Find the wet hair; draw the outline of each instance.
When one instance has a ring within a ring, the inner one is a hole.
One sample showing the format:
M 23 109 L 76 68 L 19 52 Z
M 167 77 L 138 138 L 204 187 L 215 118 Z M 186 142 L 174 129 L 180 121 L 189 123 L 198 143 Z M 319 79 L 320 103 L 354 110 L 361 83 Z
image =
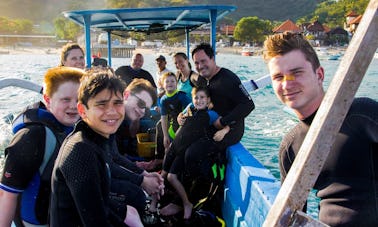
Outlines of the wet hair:
M 85 72 L 83 70 L 76 68 L 71 67 L 59 66 L 60 67 L 56 67 L 48 69 L 44 76 L 44 84 L 43 93 L 50 97 L 56 92 L 61 84 L 68 82 L 80 83 L 80 79 L 81 79 Z
M 174 54 L 173 58 L 179 57 L 183 57 L 182 58 L 188 61 L 189 70 L 190 69 L 192 69 L 191 63 L 189 61 L 188 57 L 185 53 L 181 52 L 176 52 L 178 53 Z
M 195 97 L 196 94 L 201 91 L 205 93 L 207 97 L 210 97 L 210 92 L 208 88 L 203 86 L 199 86 L 201 87 L 193 87 L 192 90 L 191 94 L 193 98 L 194 97 Z
M 75 43 L 68 43 L 62 47 L 61 53 L 60 64 L 59 66 L 64 66 L 64 61 L 66 61 L 69 54 L 71 50 L 76 49 L 80 49 L 84 56 L 84 51 L 82 47 L 79 45 Z
M 134 78 L 131 83 L 127 86 L 125 91 L 127 91 L 134 94 L 137 94 L 143 91 L 144 91 L 148 92 L 153 102 L 152 106 L 153 105 L 155 105 L 157 101 L 157 93 L 156 88 L 152 86 L 152 85 L 148 80 L 140 78 Z
M 125 82 L 113 73 L 113 71 L 108 69 L 94 68 L 87 71 L 86 72 L 81 81 L 78 93 L 78 102 L 84 104 L 88 109 L 88 103 L 89 99 L 94 97 L 101 92 L 106 89 L 117 95 L 118 92 L 122 96 L 126 85 Z
M 310 62 L 314 71 L 319 68 L 320 64 L 318 57 L 315 51 L 308 41 L 304 38 L 302 34 L 296 33 L 287 32 L 268 36 L 264 43 L 263 58 L 265 62 L 267 62 L 274 57 L 279 55 L 283 55 L 294 50 L 300 50 L 305 56 L 306 60 Z
M 198 45 L 193 49 L 192 53 L 192 57 L 196 54 L 194 53 L 200 52 L 198 51 L 203 50 L 205 53 L 210 59 L 214 57 L 214 51 L 210 44 L 204 43 L 202 43 Z

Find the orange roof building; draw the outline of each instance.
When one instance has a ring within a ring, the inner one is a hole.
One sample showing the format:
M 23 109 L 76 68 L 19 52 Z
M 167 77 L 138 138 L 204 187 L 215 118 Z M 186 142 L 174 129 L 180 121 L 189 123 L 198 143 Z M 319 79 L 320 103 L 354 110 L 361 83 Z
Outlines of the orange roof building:
M 286 31 L 292 32 L 295 33 L 299 33 L 303 31 L 294 23 L 291 20 L 287 20 L 280 25 L 276 27 L 272 30 L 275 33 L 282 33 Z

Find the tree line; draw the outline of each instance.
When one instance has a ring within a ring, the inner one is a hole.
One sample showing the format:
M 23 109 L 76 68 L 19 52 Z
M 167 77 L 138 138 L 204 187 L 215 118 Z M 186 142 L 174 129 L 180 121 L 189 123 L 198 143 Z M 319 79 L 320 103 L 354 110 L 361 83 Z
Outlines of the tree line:
M 317 20 L 321 23 L 326 25 L 331 28 L 338 27 L 343 27 L 345 20 L 345 15 L 349 12 L 353 11 L 359 14 L 363 13 L 369 1 L 370 0 L 341 0 L 337 1 L 331 0 L 320 2 L 314 12 L 301 18 L 296 21 L 297 25 L 306 22 L 312 22 Z M 271 33 L 273 27 L 277 26 L 282 21 L 272 21 L 259 18 L 255 16 L 243 17 L 239 20 L 235 21 L 229 17 L 224 18 L 218 24 L 236 25 L 233 39 L 242 42 L 253 42 L 258 43 L 263 41 L 266 35 Z M 33 21 L 25 19 L 12 19 L 5 17 L 0 17 L 0 33 L 5 34 L 41 34 L 37 27 L 33 26 Z M 56 35 L 58 39 L 75 40 L 78 35 L 82 32 L 82 28 L 64 17 L 60 16 L 54 19 L 52 32 Z M 148 1 L 132 0 L 127 1 L 121 0 L 107 0 L 106 5 L 109 8 L 124 8 L 147 7 L 172 6 L 172 0 L 152 0 Z M 183 31 L 170 31 L 162 33 L 149 35 L 148 39 L 160 39 L 167 40 L 168 44 L 179 42 L 185 39 Z M 128 36 L 137 40 L 147 40 L 147 35 L 130 32 Z M 175 0 L 173 5 L 187 5 L 193 2 L 188 0 Z M 191 36 L 192 41 L 208 41 L 203 36 Z

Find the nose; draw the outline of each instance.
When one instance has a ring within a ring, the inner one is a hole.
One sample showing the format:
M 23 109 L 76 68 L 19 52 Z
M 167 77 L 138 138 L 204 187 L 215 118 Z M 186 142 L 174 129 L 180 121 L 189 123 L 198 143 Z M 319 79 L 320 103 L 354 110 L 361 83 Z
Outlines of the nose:
M 283 79 L 281 85 L 282 83 L 282 88 L 285 89 L 287 89 L 292 83 L 293 82 L 295 81 L 295 76 L 290 74 L 285 74 L 283 77 Z

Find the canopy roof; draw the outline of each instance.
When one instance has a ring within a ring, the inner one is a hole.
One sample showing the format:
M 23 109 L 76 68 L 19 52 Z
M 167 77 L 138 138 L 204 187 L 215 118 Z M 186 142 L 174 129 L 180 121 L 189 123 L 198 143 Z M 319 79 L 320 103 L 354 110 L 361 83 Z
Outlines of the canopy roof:
M 216 5 L 198 5 L 194 6 L 167 7 L 149 8 L 128 8 L 114 9 L 92 10 L 87 10 L 63 12 L 64 16 L 72 20 L 82 26 L 85 26 L 86 21 L 85 17 L 90 18 L 90 27 L 106 31 L 131 31 L 151 33 L 165 31 L 169 30 L 186 29 L 192 30 L 204 24 L 207 24 L 211 22 L 211 12 L 215 13 L 216 20 L 235 10 L 236 6 Z
M 91 38 L 90 29 L 98 29 L 108 32 L 108 56 L 111 56 L 111 49 L 110 34 L 112 33 L 121 36 L 123 32 L 131 31 L 140 32 L 153 33 L 173 30 L 184 29 L 186 34 L 187 52 L 189 57 L 189 32 L 202 25 L 210 24 L 210 42 L 215 52 L 216 36 L 216 21 L 236 9 L 236 6 L 218 5 L 196 5 L 192 6 L 168 7 L 146 8 L 127 8 L 113 9 L 91 10 L 69 11 L 63 12 L 64 16 L 72 20 L 78 24 L 84 27 L 86 51 L 87 65 L 91 65 L 91 47 L 90 42 Z M 108 57 L 109 66 L 112 58 Z

